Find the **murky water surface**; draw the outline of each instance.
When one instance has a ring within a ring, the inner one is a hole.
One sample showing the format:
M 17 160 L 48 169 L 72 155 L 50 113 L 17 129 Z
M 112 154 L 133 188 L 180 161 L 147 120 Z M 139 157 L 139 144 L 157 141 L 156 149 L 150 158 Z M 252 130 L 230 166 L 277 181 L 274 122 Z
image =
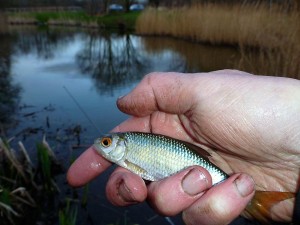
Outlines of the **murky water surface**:
M 34 28 L 15 27 L 0 36 L 0 70 L 1 76 L 0 85 L 1 89 L 0 118 L 3 136 L 16 138 L 11 145 L 15 145 L 20 139 L 34 158 L 35 144 L 45 135 L 53 148 L 59 160 L 63 162 L 66 169 L 72 161 L 90 145 L 100 132 L 108 132 L 116 125 L 129 117 L 117 110 L 115 102 L 118 97 L 127 93 L 148 73 L 154 71 L 174 71 L 183 72 L 208 71 L 231 67 L 233 60 L 239 56 L 235 49 L 230 47 L 214 47 L 165 38 L 140 37 L 132 34 L 104 33 L 97 31 L 81 31 L 63 28 L 64 29 L 38 30 Z M 171 224 L 168 220 L 155 214 L 146 204 L 125 208 L 114 207 L 106 201 L 104 191 L 107 178 L 111 170 L 88 185 L 88 205 L 79 209 L 78 224 Z M 58 182 L 62 185 L 63 195 L 70 196 L 70 190 L 65 181 L 65 174 L 58 176 Z M 171 218 L 174 224 L 182 224 L 179 218 Z M 83 195 L 84 190 L 79 188 L 77 195 Z

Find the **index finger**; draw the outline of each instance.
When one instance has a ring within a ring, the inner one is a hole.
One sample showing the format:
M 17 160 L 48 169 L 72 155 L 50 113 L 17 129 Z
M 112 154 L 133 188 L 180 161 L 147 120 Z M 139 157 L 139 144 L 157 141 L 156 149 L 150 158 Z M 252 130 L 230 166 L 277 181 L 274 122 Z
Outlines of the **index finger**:
M 143 116 L 147 116 L 154 112 L 159 111 L 172 114 L 183 114 L 191 110 L 196 104 L 195 92 L 199 96 L 199 91 L 195 84 L 199 82 L 199 77 L 204 77 L 204 75 L 200 76 L 199 75 L 177 73 L 173 72 L 165 73 L 160 73 L 151 73 L 145 76 L 139 84 L 128 94 L 118 99 L 117 104 L 118 108 L 123 112 L 131 115 L 140 117 Z
M 93 146 L 92 146 L 85 151 L 85 152 L 80 155 L 78 159 L 72 164 L 67 173 L 67 178 L 68 182 L 71 186 L 78 187 L 82 186 L 86 184 L 94 179 L 107 169 L 112 163 L 103 158 L 100 154 L 97 153 Z M 131 118 L 125 121 L 111 131 L 115 132 L 121 132 L 130 130 L 133 131 L 149 132 L 149 117 L 145 117 L 143 118 Z
M 72 164 L 67 173 L 67 180 L 70 185 L 75 187 L 79 187 L 85 185 L 96 177 L 108 168 L 111 164 L 110 162 L 106 160 L 95 151 L 92 146 L 86 150 L 83 154 L 81 154 L 79 158 Z

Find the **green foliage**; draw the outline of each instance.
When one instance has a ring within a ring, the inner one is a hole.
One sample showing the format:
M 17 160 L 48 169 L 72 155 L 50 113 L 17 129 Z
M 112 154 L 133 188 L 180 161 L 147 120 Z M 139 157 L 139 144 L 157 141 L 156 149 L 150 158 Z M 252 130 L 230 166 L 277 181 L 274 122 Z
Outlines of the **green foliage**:
M 9 13 L 9 20 L 18 23 L 27 23 L 24 21 L 30 21 L 30 22 L 34 21 L 40 25 L 56 24 L 63 25 L 69 25 L 88 26 L 93 24 L 102 28 L 119 28 L 131 30 L 135 30 L 135 23 L 137 19 L 140 14 L 141 13 L 137 11 L 124 13 L 125 12 L 119 13 L 112 13 L 100 16 L 98 15 L 93 16 L 86 13 L 82 11 L 83 12 L 42 12 L 36 13 L 38 12 L 30 13 Z
M 29 210 L 33 213 L 32 209 L 37 208 L 37 202 L 42 198 L 41 202 L 45 201 L 49 195 L 45 195 L 45 192 L 50 193 L 55 193 L 58 189 L 56 184 L 54 181 L 54 176 L 52 172 L 52 165 L 57 165 L 57 161 L 45 138 L 42 143 L 37 144 L 38 164 L 36 168 L 32 163 L 30 158 L 25 148 L 21 142 L 19 142 L 20 154 L 16 154 L 13 149 L 9 146 L 8 141 L 3 141 L 0 137 L 0 218 L 1 224 L 17 224 L 22 223 L 21 218 L 27 214 L 25 213 Z
M 51 20 L 65 20 L 84 21 L 88 21 L 92 20 L 92 17 L 83 12 L 43 12 L 41 13 L 33 13 L 32 16 L 33 17 L 35 18 L 37 22 L 45 24 L 49 22 Z
M 135 23 L 137 19 L 140 14 L 140 12 L 130 12 L 126 13 L 113 13 L 102 16 L 98 18 L 98 24 L 107 28 L 119 28 L 122 26 L 127 29 L 132 30 L 136 29 L 135 28 Z
M 72 200 L 68 199 L 66 201 L 66 207 L 63 209 L 59 211 L 59 225 L 74 225 L 76 224 L 77 216 L 77 208 L 72 207 L 71 205 L 71 201 Z
M 83 191 L 84 189 L 83 195 L 81 200 L 81 204 L 84 208 L 85 207 L 87 206 L 88 198 L 89 188 L 89 184 L 87 184 L 85 185 Z
M 1 218 L 2 222 L 6 223 L 10 223 L 13 224 L 13 220 L 14 216 L 19 216 L 17 212 L 12 208 L 12 204 L 10 196 L 9 191 L 6 190 L 1 188 L 0 197 L 0 208 Z
M 41 143 L 38 143 L 36 147 L 37 148 L 38 160 L 38 165 L 41 169 L 41 174 L 43 182 L 45 186 L 45 189 L 49 191 L 51 190 L 52 183 L 51 168 L 51 163 L 50 156 L 49 156 L 47 148 Z
M 1 188 L 0 198 L 0 202 L 4 204 L 10 205 L 11 203 L 11 199 L 9 195 L 9 191 L 5 189 L 3 189 Z
M 50 17 L 50 15 L 45 13 L 37 13 L 35 16 L 36 21 L 43 24 L 47 23 Z

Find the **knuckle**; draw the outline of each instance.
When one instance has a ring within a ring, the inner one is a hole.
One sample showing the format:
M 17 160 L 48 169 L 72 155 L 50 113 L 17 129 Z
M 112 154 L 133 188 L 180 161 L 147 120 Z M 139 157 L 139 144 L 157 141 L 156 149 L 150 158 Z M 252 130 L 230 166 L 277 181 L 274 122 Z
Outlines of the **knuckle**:
M 147 82 L 149 84 L 150 84 L 154 81 L 159 77 L 161 76 L 161 73 L 157 72 L 150 72 L 152 73 L 148 73 L 144 78 Z
M 219 202 L 221 201 L 214 201 L 210 203 L 212 204 L 207 204 L 206 207 L 203 208 L 204 213 L 211 216 L 212 224 L 219 225 L 227 224 L 231 221 L 230 220 L 228 221 L 229 218 L 231 218 L 231 212 L 228 207 L 227 208 L 225 203 L 225 205 L 221 203 Z
M 208 224 L 213 225 L 223 225 L 228 224 L 231 220 L 232 216 L 230 210 L 226 208 L 227 207 L 223 204 L 218 204 L 221 202 L 215 201 L 209 204 L 194 206 L 184 211 L 182 215 L 182 218 L 185 224 L 188 225 Z
M 177 214 L 178 213 L 176 209 L 174 209 L 172 201 L 171 203 L 169 197 L 164 190 L 161 190 L 159 186 L 157 186 L 150 188 L 148 195 L 148 202 L 154 210 L 158 212 L 160 214 L 166 216 L 173 216 Z
M 110 181 L 110 182 L 107 183 L 106 188 L 106 194 L 107 198 L 113 205 L 122 206 L 124 204 L 122 199 L 119 195 L 117 190 L 119 183 L 118 181 L 116 184 Z
M 148 196 L 148 201 L 152 208 L 154 209 L 161 214 L 166 215 L 170 214 L 169 213 L 167 209 L 167 207 L 164 207 L 165 203 L 164 196 L 162 195 L 158 192 L 150 193 Z

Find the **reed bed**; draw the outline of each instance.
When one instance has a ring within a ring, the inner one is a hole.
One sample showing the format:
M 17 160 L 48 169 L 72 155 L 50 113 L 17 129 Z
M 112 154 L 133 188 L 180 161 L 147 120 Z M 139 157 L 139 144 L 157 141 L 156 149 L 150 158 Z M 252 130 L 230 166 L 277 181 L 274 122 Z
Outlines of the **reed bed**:
M 241 57 L 239 61 L 234 64 L 233 68 L 241 70 L 247 71 L 254 74 L 268 75 L 289 77 L 290 78 L 300 79 L 300 49 L 297 45 L 294 49 L 292 45 L 288 45 L 286 49 L 284 45 L 276 49 L 266 49 L 262 48 L 256 49 L 250 49 L 244 48 L 240 49 Z
M 190 7 L 167 9 L 158 9 L 150 8 L 143 12 L 138 19 L 136 25 L 136 31 L 140 34 L 153 35 L 168 35 L 185 39 L 216 44 L 239 44 L 251 46 L 276 46 L 282 42 L 299 42 L 300 38 L 299 27 L 298 23 L 300 18 L 298 10 L 288 10 L 284 7 L 275 6 L 271 8 L 265 5 L 230 5 L 208 4 L 206 5 L 198 5 Z
M 16 153 L 14 149 L 10 147 L 9 140 L 5 141 L 0 138 L 0 218 L 1 224 L 23 224 L 38 216 L 36 213 L 40 211 L 43 204 L 48 202 L 52 202 L 56 195 L 60 191 L 55 181 L 55 176 L 58 170 L 62 170 L 62 165 L 57 160 L 57 158 L 44 137 L 42 142 L 37 144 L 37 165 L 33 165 L 31 158 L 22 142 L 18 142 L 19 148 L 19 154 Z M 67 202 L 66 208 L 61 210 L 59 215 L 60 225 L 71 225 L 75 224 L 77 213 L 73 208 L 71 209 L 70 202 Z
M 206 4 L 187 7 L 168 9 L 163 8 L 159 9 L 150 8 L 144 11 L 137 20 L 136 27 L 136 33 L 144 35 L 164 35 L 198 42 L 214 44 L 222 44 L 238 46 L 240 49 L 242 57 L 240 61 L 236 64 L 234 68 L 241 69 L 260 74 L 281 75 L 296 77 L 300 78 L 300 70 L 299 66 L 300 52 L 300 12 L 292 9 L 285 6 L 275 5 L 271 7 L 263 4 L 256 5 L 248 4 L 239 5 L 237 4 L 230 5 L 216 4 Z

